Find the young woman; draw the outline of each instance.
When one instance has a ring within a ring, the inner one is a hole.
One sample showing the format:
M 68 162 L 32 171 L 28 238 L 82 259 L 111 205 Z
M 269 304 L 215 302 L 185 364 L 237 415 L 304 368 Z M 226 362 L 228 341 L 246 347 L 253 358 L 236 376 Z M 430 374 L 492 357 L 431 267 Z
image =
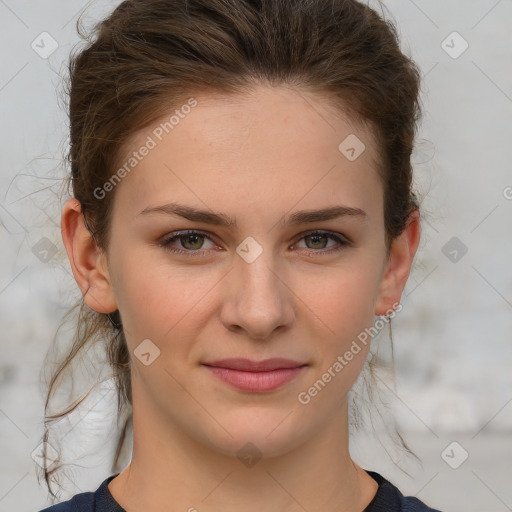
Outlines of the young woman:
M 60 371 L 97 335 L 103 336 L 118 386 L 120 405 L 133 408 L 133 450 L 130 465 L 105 479 L 96 492 L 79 493 L 70 500 L 46 509 L 53 512 L 262 511 L 271 512 L 327 511 L 348 512 L 433 511 L 415 497 L 406 497 L 382 475 L 355 464 L 349 452 L 348 394 L 367 361 L 375 316 L 395 316 L 421 236 L 419 206 L 412 188 L 411 154 L 419 113 L 419 70 L 400 50 L 395 29 L 368 6 L 353 0 L 126 0 L 97 27 L 96 37 L 70 62 L 71 178 L 72 194 L 62 211 L 62 234 L 72 271 L 84 298 L 75 343 Z M 54 469 L 48 464 L 44 474 L 48 483 Z M 50 397 L 59 373 L 50 385 Z

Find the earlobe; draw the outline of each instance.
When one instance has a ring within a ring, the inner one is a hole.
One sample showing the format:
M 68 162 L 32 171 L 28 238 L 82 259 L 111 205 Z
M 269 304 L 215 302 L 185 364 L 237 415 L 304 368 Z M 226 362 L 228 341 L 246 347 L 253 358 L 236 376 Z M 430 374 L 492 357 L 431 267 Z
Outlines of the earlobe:
M 85 224 L 80 203 L 77 199 L 71 198 L 65 204 L 62 211 L 61 224 L 61 233 L 73 274 L 88 307 L 99 313 L 109 313 L 115 311 L 117 307 L 108 271 L 105 252 L 99 248 Z
M 381 281 L 380 286 L 375 304 L 375 314 L 380 316 L 389 315 L 395 307 L 392 305 L 400 303 L 401 297 L 411 270 L 414 257 L 418 247 L 420 239 L 420 219 L 419 212 L 416 210 L 410 214 L 407 225 L 402 234 L 393 241 L 391 246 L 390 253 Z

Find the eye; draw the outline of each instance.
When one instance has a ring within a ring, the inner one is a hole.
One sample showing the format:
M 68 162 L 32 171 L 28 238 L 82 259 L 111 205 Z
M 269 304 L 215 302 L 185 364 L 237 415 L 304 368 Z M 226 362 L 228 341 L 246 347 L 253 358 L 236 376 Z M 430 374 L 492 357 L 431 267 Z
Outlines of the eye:
M 203 249 L 204 239 L 212 243 L 211 235 L 205 232 L 194 230 L 187 230 L 182 232 L 172 233 L 163 239 L 159 244 L 167 250 L 175 253 L 193 257 L 202 255 L 208 251 L 208 249 Z M 310 249 L 309 254 L 318 255 L 340 251 L 345 247 L 351 245 L 351 242 L 342 235 L 337 234 L 325 231 L 315 230 L 304 234 L 299 240 L 305 240 L 307 244 L 312 244 L 312 247 L 307 247 Z M 337 245 L 326 249 L 326 243 L 328 239 L 334 240 Z M 181 248 L 172 244 L 179 242 Z
M 212 243 L 210 235 L 208 233 L 194 230 L 187 230 L 185 231 L 171 234 L 171 236 L 164 238 L 160 243 L 161 246 L 172 252 L 193 256 L 201 255 L 205 252 L 202 248 L 204 241 L 203 239 L 206 239 Z M 186 250 L 181 249 L 172 245 L 174 241 L 179 241 L 180 245 Z
M 351 242 L 342 235 L 337 234 L 326 231 L 315 230 L 304 234 L 300 240 L 304 240 L 306 243 L 306 247 L 309 243 L 312 246 L 307 249 L 314 249 L 308 254 L 318 255 L 340 251 L 347 246 L 351 246 Z M 325 250 L 328 239 L 334 240 L 337 244 Z

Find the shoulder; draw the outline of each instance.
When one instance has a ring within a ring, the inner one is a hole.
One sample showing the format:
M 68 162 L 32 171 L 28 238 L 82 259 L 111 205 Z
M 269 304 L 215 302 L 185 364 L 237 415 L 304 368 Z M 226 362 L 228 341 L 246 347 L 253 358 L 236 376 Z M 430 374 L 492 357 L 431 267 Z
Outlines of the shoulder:
M 437 509 L 434 509 L 426 505 L 426 504 L 415 497 L 411 497 L 407 496 L 402 498 L 402 506 L 401 511 L 404 512 L 442 512 Z
M 38 512 L 109 512 L 123 510 L 114 501 L 108 490 L 108 484 L 117 474 L 107 477 L 94 492 L 85 492 L 77 494 L 68 500 L 51 506 L 44 509 Z
M 85 492 L 76 495 L 69 500 L 51 506 L 39 512 L 93 512 L 95 504 L 95 494 L 92 492 Z
M 396 486 L 378 473 L 372 471 L 366 470 L 377 482 L 379 486 L 378 490 L 373 500 L 363 512 L 443 512 L 432 508 L 417 498 L 412 496 L 404 496 Z

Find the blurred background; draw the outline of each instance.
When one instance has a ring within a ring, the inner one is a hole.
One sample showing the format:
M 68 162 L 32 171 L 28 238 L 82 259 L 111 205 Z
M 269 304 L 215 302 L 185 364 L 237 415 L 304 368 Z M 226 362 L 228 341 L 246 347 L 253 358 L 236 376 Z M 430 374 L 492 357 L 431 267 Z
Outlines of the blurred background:
M 378 437 L 370 430 L 355 432 L 350 445 L 354 459 L 366 469 L 380 472 L 408 495 L 414 495 L 431 506 L 453 512 L 499 512 L 512 510 L 512 132 L 512 0 L 447 0 L 440 2 L 421 0 L 392 0 L 384 2 L 398 26 L 403 51 L 412 56 L 422 69 L 424 113 L 414 154 L 415 183 L 423 208 L 422 241 L 402 300 L 403 308 L 392 321 L 396 378 L 383 371 L 380 378 L 383 397 L 382 422 L 375 421 Z M 70 51 L 79 40 L 74 23 L 83 9 L 87 28 L 110 12 L 119 1 L 50 0 L 42 3 L 25 0 L 0 0 L 1 60 L 0 95 L 0 399 L 0 512 L 33 512 L 51 504 L 45 486 L 36 479 L 44 400 L 42 365 L 64 315 L 78 295 L 60 237 L 61 192 L 65 170 L 62 163 L 68 136 L 62 80 Z M 111 473 L 109 454 L 114 442 L 115 423 L 111 382 L 107 380 L 96 387 L 66 438 L 68 460 L 78 463 L 64 474 L 66 488 L 61 500 L 81 491 L 94 490 Z M 390 438 L 387 418 L 394 418 L 406 442 L 422 461 L 407 456 Z M 385 328 L 373 342 L 382 347 L 382 359 L 389 351 L 389 336 Z M 59 336 L 69 342 L 69 334 L 61 330 Z

